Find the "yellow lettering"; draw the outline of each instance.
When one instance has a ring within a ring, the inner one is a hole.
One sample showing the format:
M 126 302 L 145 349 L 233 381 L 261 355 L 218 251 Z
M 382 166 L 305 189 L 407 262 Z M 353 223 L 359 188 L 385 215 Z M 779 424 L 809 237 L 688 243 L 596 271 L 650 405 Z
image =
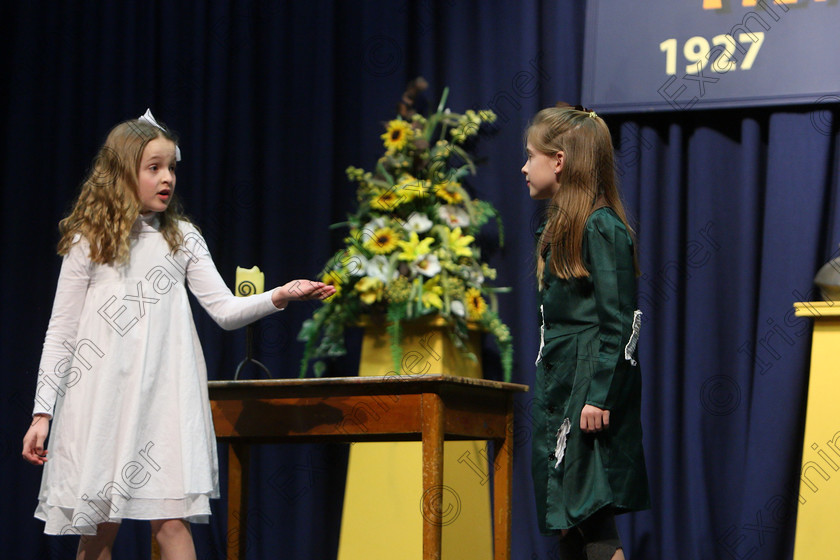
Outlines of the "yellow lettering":
M 703 10 L 717 10 L 723 8 L 722 0 L 703 0 Z M 756 6 L 759 0 L 742 0 L 742 7 L 752 7 Z M 772 0 L 776 4 L 797 4 L 799 0 Z M 826 2 L 826 0 L 812 0 L 816 2 Z

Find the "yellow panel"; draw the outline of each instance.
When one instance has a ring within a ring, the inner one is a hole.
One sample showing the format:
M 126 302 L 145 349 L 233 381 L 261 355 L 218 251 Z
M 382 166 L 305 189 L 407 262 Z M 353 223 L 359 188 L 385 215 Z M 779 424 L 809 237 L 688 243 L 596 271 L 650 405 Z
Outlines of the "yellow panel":
M 837 507 L 840 502 L 840 421 L 837 404 L 840 397 L 840 317 L 829 315 L 825 308 L 811 315 L 816 317 L 812 345 L 811 365 L 799 497 L 794 560 L 809 560 L 837 557 Z M 815 302 L 806 306 L 813 307 L 823 302 Z
M 351 446 L 343 511 L 338 560 L 420 560 L 422 556 L 422 444 L 411 442 L 386 442 L 382 443 L 356 443 Z M 441 500 L 442 557 L 463 560 L 485 560 L 492 557 L 492 523 L 486 442 L 445 442 L 443 490 L 431 498 Z M 406 323 L 403 334 L 403 357 L 401 374 L 456 375 L 481 378 L 481 364 L 464 358 L 436 322 L 425 321 L 418 324 Z M 367 323 L 363 340 L 359 376 L 395 375 L 389 339 L 382 325 Z M 480 361 L 480 340 L 478 332 L 471 332 L 469 347 Z

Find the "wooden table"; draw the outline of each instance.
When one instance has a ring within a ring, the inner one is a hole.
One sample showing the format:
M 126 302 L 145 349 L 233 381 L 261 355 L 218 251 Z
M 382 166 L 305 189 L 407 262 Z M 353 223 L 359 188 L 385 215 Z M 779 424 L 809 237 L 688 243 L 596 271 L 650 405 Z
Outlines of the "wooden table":
M 216 436 L 229 444 L 228 493 L 228 534 L 238 534 L 237 540 L 227 539 L 227 559 L 244 559 L 246 543 L 249 449 L 250 444 L 288 442 L 422 441 L 424 496 L 443 491 L 443 440 L 493 440 L 494 504 L 494 559 L 510 559 L 512 471 L 513 463 L 513 395 L 529 388 L 525 385 L 451 376 L 398 376 L 236 381 L 210 381 L 209 393 Z M 440 499 L 423 500 L 423 559 L 440 559 L 442 529 Z

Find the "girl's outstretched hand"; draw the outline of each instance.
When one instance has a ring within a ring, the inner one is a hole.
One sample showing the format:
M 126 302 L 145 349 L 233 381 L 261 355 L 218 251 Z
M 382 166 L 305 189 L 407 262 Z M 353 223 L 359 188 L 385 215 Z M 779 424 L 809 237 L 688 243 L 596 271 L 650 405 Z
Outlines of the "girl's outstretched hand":
M 22 455 L 25 460 L 35 465 L 43 465 L 47 460 L 47 451 L 44 446 L 49 430 L 49 419 L 48 415 L 38 414 L 33 417 L 32 423 L 26 433 L 23 440 L 23 448 Z
M 275 307 L 281 309 L 286 307 L 290 301 L 319 299 L 322 300 L 329 297 L 335 293 L 335 287 L 321 282 L 300 279 L 294 280 L 274 289 L 271 297 Z

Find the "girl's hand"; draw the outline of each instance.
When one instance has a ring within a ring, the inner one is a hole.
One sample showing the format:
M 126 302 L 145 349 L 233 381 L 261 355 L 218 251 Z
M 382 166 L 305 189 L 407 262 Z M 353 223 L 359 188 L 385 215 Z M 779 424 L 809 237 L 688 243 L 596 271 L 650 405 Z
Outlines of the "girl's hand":
M 47 451 L 43 446 L 49 432 L 49 416 L 44 414 L 36 414 L 30 426 L 23 439 L 23 450 L 22 455 L 25 460 L 35 465 L 43 465 L 47 460 Z
M 275 306 L 280 309 L 285 308 L 290 301 L 318 299 L 322 300 L 329 297 L 335 293 L 335 287 L 324 283 L 307 280 L 294 280 L 286 284 L 275 289 L 272 293 L 271 299 Z
M 608 428 L 609 424 L 610 410 L 605 410 L 588 404 L 583 407 L 581 412 L 580 423 L 581 432 L 590 433 L 594 433 L 599 432 Z

